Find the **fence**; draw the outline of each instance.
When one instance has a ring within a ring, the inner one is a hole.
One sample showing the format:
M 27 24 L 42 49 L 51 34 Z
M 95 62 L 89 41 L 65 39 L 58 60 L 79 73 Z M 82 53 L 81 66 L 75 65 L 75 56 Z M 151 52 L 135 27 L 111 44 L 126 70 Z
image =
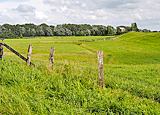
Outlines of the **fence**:
M 55 48 L 51 46 L 50 51 L 49 63 L 49 67 L 52 71 L 53 67 L 54 61 L 54 58 L 65 61 L 71 61 L 74 63 L 79 63 L 83 64 L 87 66 L 87 65 L 97 67 L 96 72 L 94 67 L 93 71 L 91 67 L 92 72 L 95 72 L 95 74 L 99 75 L 99 87 L 108 87 L 118 89 L 122 89 L 122 90 L 131 92 L 131 93 L 139 96 L 140 97 L 144 97 L 149 99 L 153 99 L 155 101 L 160 102 L 160 96 L 159 92 L 160 90 L 159 79 L 160 81 L 159 73 L 156 74 L 158 75 L 154 75 L 142 74 L 137 72 L 129 71 L 127 69 L 127 71 L 120 68 L 109 67 L 109 65 L 104 63 L 103 62 L 103 51 L 99 51 L 98 50 L 97 55 L 93 54 L 87 54 L 72 52 L 70 53 L 81 55 L 90 55 L 98 59 L 98 64 L 95 64 L 83 62 L 76 62 L 72 60 L 68 60 L 63 58 L 55 57 Z M 29 45 L 27 58 L 26 58 L 9 46 L 3 42 L 1 42 L 0 45 L 0 58 L 2 59 L 4 55 L 3 51 L 3 46 L 4 46 L 26 62 L 26 65 L 32 65 L 36 67 L 31 61 L 31 55 L 33 46 L 31 45 Z M 141 63 L 160 64 L 158 63 L 152 62 L 148 62 L 136 60 L 128 59 L 123 58 L 115 57 L 116 58 L 124 60 L 137 61 Z M 82 68 L 74 67 L 73 69 L 84 71 L 86 71 L 86 68 Z

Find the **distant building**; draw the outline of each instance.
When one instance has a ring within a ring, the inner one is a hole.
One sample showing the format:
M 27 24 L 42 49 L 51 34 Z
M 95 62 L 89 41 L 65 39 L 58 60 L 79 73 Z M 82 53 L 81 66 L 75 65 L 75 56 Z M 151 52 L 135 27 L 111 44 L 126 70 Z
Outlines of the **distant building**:
M 124 32 L 125 30 L 125 28 L 123 27 L 121 27 L 119 28 L 121 32 Z
M 118 27 L 118 30 L 120 30 L 120 32 L 125 32 L 125 28 L 123 27 Z

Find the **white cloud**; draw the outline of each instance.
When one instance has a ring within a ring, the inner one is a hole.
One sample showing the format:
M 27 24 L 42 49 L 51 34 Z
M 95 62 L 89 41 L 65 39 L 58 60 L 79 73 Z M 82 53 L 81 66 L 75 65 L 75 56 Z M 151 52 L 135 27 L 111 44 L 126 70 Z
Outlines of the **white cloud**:
M 17 7 L 19 8 L 14 9 L 20 12 L 34 12 L 36 8 L 26 4 L 21 4 Z
M 145 28 L 154 30 L 155 29 L 159 29 L 160 27 L 160 22 L 159 24 L 160 18 L 160 12 L 159 14 L 160 6 L 160 1 L 158 0 L 33 0 L 16 2 L 14 0 L 10 1 L 0 2 L 0 24 L 8 23 L 12 24 L 16 24 L 18 23 L 23 24 L 28 22 L 37 24 L 44 23 L 54 25 L 66 23 L 81 23 L 94 24 L 111 25 L 115 27 L 120 25 L 124 25 L 129 26 L 133 22 L 137 22 L 139 28 Z
M 61 7 L 62 12 L 63 11 L 66 11 L 67 9 L 67 7 L 65 6 L 63 7 Z
M 43 19 L 47 19 L 49 17 L 42 12 L 36 11 L 35 12 L 36 18 L 42 20 Z

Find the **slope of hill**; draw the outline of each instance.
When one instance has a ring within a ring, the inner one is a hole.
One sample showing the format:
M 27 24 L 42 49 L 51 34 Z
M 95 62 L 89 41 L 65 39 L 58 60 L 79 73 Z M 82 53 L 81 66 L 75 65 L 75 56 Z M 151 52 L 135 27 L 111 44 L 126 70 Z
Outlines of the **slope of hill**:
M 106 63 L 130 64 L 150 64 L 159 63 L 160 61 L 160 57 L 159 59 L 160 53 L 160 33 L 136 33 L 133 32 L 122 35 L 121 37 L 120 37 L 114 40 L 106 41 L 105 42 L 103 41 L 91 43 L 85 43 L 87 46 L 95 49 L 95 51 L 102 50 L 103 50 L 106 55 L 106 61 L 107 59 Z M 113 58 L 112 62 L 107 62 L 108 61 L 107 58 L 111 58 L 109 57 Z

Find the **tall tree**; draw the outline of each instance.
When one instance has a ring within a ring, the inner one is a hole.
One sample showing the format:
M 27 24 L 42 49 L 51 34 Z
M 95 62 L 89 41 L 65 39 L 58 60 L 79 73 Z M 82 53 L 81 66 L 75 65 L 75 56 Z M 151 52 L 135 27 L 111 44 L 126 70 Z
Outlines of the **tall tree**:
M 139 30 L 136 23 L 132 23 L 131 26 L 131 30 L 134 31 L 139 31 Z

